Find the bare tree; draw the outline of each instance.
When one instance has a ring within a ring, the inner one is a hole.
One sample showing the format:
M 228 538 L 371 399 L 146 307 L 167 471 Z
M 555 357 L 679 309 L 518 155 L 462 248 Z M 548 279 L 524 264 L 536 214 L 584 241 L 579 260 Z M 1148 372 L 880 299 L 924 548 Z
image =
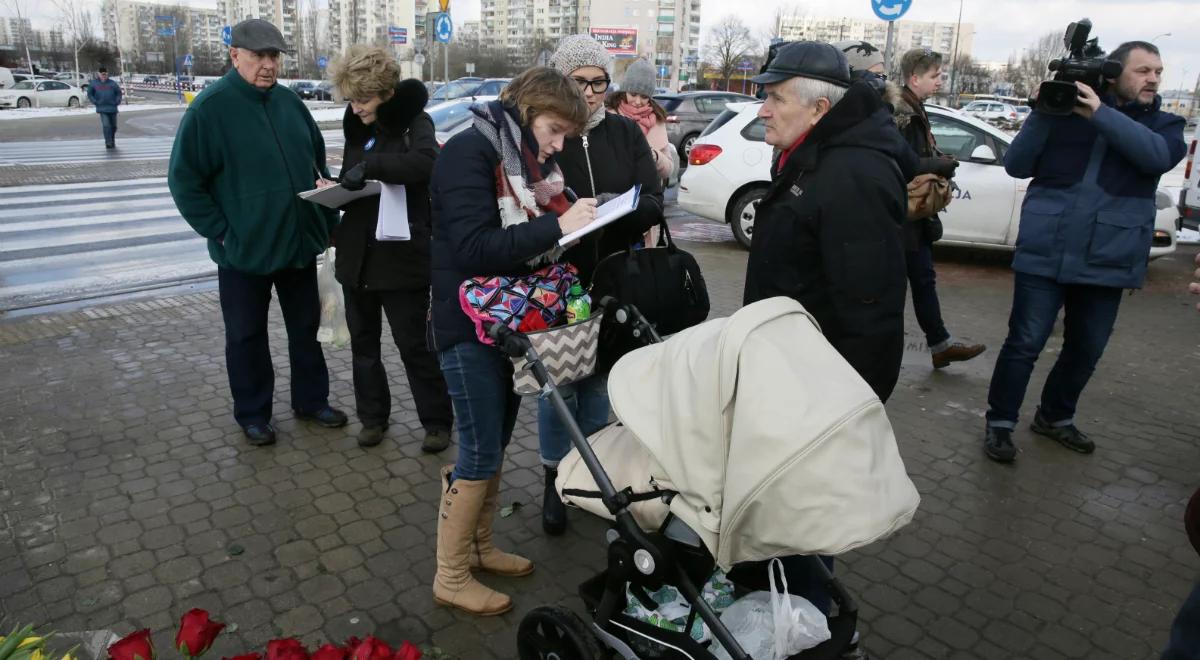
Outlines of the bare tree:
M 706 52 L 706 59 L 711 67 L 717 71 L 725 81 L 727 89 L 733 72 L 737 70 L 739 62 L 749 54 L 754 45 L 750 30 L 737 15 L 728 15 L 710 29 Z
M 29 35 L 29 29 L 26 29 L 25 24 L 27 13 L 24 8 L 25 5 L 24 0 L 3 0 L 3 5 L 8 8 L 9 12 L 15 14 L 20 32 L 21 41 L 25 51 L 26 62 L 30 72 L 33 73 L 33 64 L 28 43 Z
M 1023 49 L 1019 58 L 1015 56 L 1010 57 L 1007 78 L 1013 85 L 1017 94 L 1022 95 L 1031 93 L 1038 84 L 1050 76 L 1048 68 L 1050 61 L 1061 56 L 1065 51 L 1061 33 L 1052 32 L 1043 35 L 1029 46 Z
M 77 77 L 80 73 L 79 58 L 80 50 L 94 38 L 94 17 L 90 9 L 85 5 L 84 0 L 52 0 L 54 5 L 59 12 L 62 28 L 66 36 L 70 37 L 74 61 L 74 72 Z

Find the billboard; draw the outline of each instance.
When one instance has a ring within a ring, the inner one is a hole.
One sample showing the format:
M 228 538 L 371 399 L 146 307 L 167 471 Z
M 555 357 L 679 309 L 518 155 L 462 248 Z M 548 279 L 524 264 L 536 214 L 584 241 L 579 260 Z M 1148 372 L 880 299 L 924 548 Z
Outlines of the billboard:
M 592 37 L 598 41 L 611 54 L 618 57 L 625 56 L 633 57 L 637 55 L 637 29 L 621 27 L 591 27 L 589 30 Z

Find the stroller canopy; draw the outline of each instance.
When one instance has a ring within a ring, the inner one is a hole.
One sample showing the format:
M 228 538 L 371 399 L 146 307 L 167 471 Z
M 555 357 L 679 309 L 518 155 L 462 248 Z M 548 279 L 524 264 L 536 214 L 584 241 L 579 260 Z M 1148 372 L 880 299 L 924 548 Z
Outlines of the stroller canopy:
M 653 462 L 643 463 L 659 487 L 677 491 L 669 510 L 695 530 L 725 570 L 735 563 L 793 554 L 839 554 L 888 535 L 911 520 L 920 498 L 907 475 L 884 407 L 869 387 L 823 337 L 815 321 L 798 302 L 781 296 L 749 305 L 728 318 L 715 319 L 628 354 L 611 371 L 608 388 L 613 409 L 642 454 L 648 451 Z M 645 490 L 645 483 L 633 483 L 634 490 Z

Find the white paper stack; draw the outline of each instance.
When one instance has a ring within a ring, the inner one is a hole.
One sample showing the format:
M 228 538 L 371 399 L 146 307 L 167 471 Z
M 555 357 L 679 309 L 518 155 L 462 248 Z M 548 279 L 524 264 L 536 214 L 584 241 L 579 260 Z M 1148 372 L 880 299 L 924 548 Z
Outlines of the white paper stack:
M 407 206 L 407 197 L 405 185 L 381 184 L 379 212 L 375 239 L 379 241 L 409 241 L 411 237 Z

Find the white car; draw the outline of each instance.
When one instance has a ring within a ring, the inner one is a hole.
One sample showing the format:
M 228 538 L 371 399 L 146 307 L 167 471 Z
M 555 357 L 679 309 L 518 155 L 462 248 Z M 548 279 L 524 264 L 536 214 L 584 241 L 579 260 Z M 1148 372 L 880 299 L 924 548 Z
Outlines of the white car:
M 29 80 L 15 84 L 10 88 L 0 90 L 0 108 L 61 107 L 80 107 L 85 97 L 84 93 L 78 88 L 63 82 L 51 80 Z
M 437 141 L 439 145 L 443 145 L 453 136 L 471 126 L 475 115 L 470 110 L 470 106 L 477 103 L 484 103 L 496 100 L 499 96 L 479 96 L 477 97 L 465 97 L 439 103 L 426 109 L 434 124 Z
M 1022 119 L 1015 106 L 1000 101 L 973 101 L 962 108 L 962 112 L 987 122 L 1005 125 L 1015 125 Z
M 1030 180 L 1012 178 L 1003 170 L 1002 159 L 1013 138 L 995 127 L 954 110 L 932 105 L 925 106 L 938 147 L 961 162 L 954 179 L 957 186 L 952 204 L 940 214 L 945 233 L 939 244 L 1005 250 L 1015 249 L 1022 201 Z M 680 181 L 678 200 L 680 207 L 698 216 L 731 224 L 735 237 L 745 248 L 750 245 L 757 206 L 769 185 L 772 147 L 764 142 L 765 126 L 756 116 L 761 102 L 730 104 L 729 109 L 711 123 L 693 147 L 687 168 Z M 1155 198 L 1158 210 L 1150 254 L 1151 260 L 1175 251 L 1175 222 L 1177 213 L 1170 195 L 1160 190 Z

